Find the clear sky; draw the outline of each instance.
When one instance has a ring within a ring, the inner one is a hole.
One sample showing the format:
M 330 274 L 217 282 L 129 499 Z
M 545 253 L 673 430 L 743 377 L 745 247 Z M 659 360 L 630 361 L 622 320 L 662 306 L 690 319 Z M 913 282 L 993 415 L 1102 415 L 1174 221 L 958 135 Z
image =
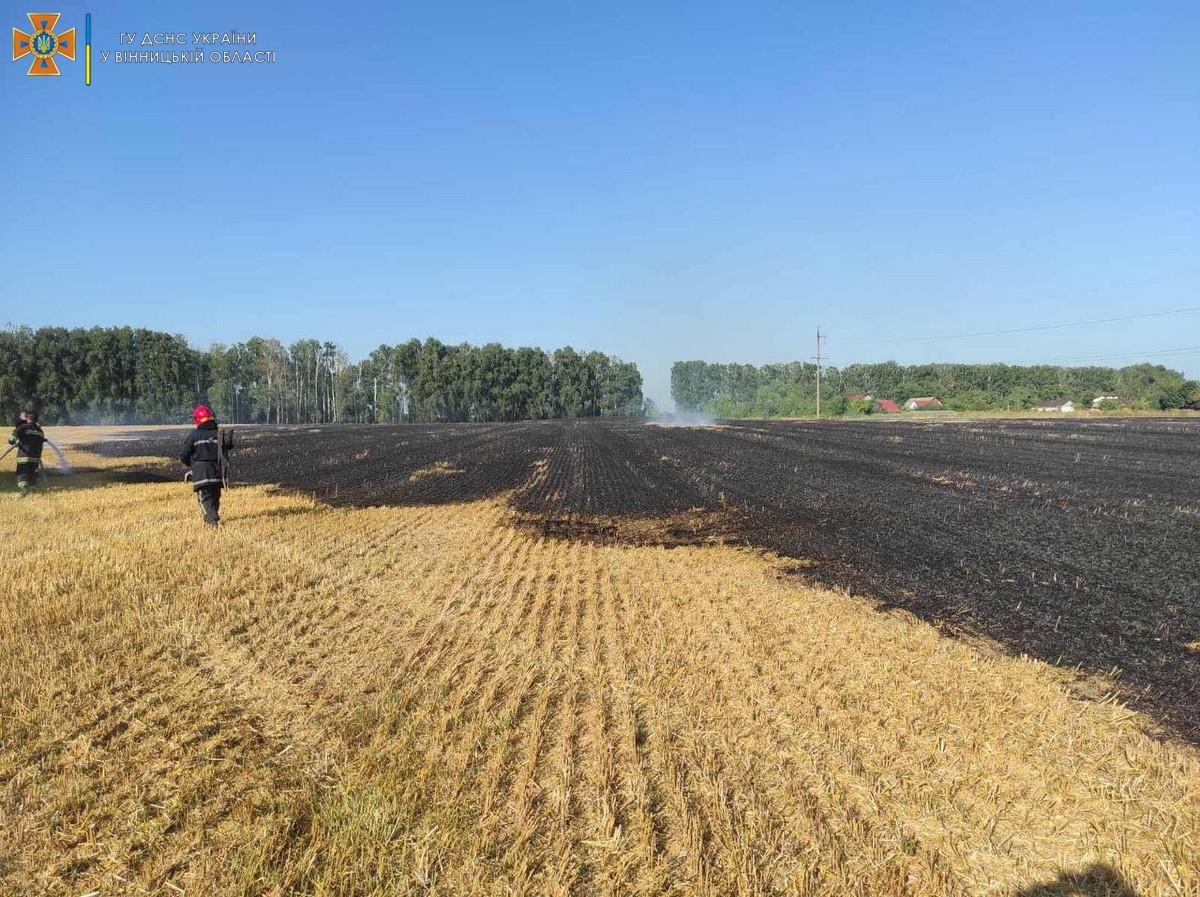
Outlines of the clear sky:
M 79 326 L 132 324 L 184 334 L 197 347 L 260 336 L 333 339 L 357 360 L 379 344 L 432 335 L 444 340 L 599 349 L 639 363 L 649 397 L 669 405 L 669 364 L 682 358 L 761 363 L 811 357 L 819 325 L 830 361 L 1162 362 L 1200 376 L 1200 352 L 1152 352 L 1200 347 L 1200 312 L 1014 334 L 925 338 L 1200 308 L 1200 4 L 1140 2 L 871 3 L 481 2 L 276 2 L 54 2 L 49 4 L 83 41 L 84 13 L 92 12 L 93 85 L 84 87 L 82 51 L 58 78 L 27 78 L 28 60 L 0 62 L 0 158 L 5 200 L 0 236 L 0 324 Z M 228 30 L 256 33 L 255 51 L 275 51 L 275 63 L 165 65 L 100 63 L 100 51 L 173 49 L 120 45 L 120 32 L 185 33 Z M 2 28 L 29 30 L 26 5 L 5 1 Z

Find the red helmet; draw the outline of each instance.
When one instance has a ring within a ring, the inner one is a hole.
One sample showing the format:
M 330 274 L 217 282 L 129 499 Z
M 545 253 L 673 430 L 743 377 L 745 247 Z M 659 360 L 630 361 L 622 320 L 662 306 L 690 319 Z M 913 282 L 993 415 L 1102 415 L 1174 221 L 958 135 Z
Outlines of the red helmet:
M 196 424 L 198 425 L 213 419 L 212 411 L 207 407 L 203 405 L 199 405 L 195 409 L 192 416 Z

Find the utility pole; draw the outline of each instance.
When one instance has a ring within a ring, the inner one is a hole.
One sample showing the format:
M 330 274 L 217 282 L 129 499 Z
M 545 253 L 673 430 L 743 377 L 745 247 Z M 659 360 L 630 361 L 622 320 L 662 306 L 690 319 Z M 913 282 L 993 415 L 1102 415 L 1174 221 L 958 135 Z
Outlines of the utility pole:
M 819 421 L 821 410 L 821 346 L 822 336 L 818 327 L 817 333 L 816 354 L 815 358 L 816 362 L 816 416 Z

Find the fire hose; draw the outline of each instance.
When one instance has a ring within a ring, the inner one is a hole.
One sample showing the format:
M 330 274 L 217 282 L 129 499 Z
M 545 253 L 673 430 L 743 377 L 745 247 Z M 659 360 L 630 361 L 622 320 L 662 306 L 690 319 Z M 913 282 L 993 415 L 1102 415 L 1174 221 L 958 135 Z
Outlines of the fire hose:
M 64 474 L 71 474 L 71 469 L 65 455 L 58 446 L 48 439 L 45 439 L 45 444 L 49 445 L 56 455 L 60 468 Z M 0 460 L 2 460 L 15 449 L 18 445 L 12 445 L 2 454 L 0 454 Z

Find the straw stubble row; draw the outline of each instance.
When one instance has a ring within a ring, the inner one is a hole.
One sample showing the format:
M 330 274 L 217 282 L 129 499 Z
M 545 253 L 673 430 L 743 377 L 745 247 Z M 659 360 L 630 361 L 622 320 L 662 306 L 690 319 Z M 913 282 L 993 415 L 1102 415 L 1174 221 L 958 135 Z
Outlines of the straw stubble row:
M 198 533 L 188 498 L 172 486 L 140 486 L 55 494 L 3 515 L 5 563 L 16 574 L 0 586 L 0 699 L 6 719 L 1 765 L 3 884 L 48 893 L 175 887 L 205 893 L 429 894 L 1005 894 L 1099 864 L 1145 895 L 1195 893 L 1200 881 L 1192 848 L 1200 839 L 1200 774 L 1193 754 L 1148 739 L 1137 716 L 1069 697 L 1061 674 L 1043 665 L 976 651 L 900 614 L 879 614 L 857 598 L 799 587 L 763 556 L 728 548 L 632 548 L 540 539 L 510 525 L 509 512 L 493 502 L 434 508 L 334 510 L 256 489 L 232 492 L 223 531 Z M 29 542 L 28 533 L 53 525 L 64 538 Z

